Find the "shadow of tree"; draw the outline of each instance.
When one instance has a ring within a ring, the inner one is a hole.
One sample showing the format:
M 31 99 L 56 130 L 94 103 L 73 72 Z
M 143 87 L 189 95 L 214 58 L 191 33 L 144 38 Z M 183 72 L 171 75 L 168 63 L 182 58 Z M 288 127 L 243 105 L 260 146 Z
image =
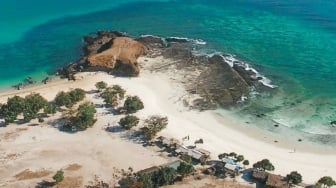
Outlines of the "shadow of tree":
M 34 187 L 37 188 L 49 188 L 54 186 L 57 184 L 55 182 L 51 182 L 43 180 L 43 181 L 36 183 L 38 184 Z

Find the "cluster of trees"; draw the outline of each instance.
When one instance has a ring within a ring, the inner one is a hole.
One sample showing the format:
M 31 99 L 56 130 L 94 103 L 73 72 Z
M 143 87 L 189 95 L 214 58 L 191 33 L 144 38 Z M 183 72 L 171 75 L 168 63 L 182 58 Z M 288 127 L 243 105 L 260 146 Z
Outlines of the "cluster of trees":
M 70 108 L 75 104 L 80 101 L 82 101 L 85 97 L 86 93 L 83 89 L 77 88 L 68 92 L 66 92 L 62 91 L 57 94 L 55 98 L 55 104 L 60 107 L 63 106 Z
M 130 176 L 128 176 L 119 181 L 119 184 L 123 187 L 142 187 L 146 188 L 155 187 L 159 187 L 167 185 L 173 185 L 179 175 L 183 178 L 184 177 L 194 172 L 194 168 L 192 165 L 182 162 L 176 171 L 174 168 L 166 167 L 164 167 L 157 171 L 149 173 L 144 173 L 136 175 L 136 177 Z
M 233 152 L 229 153 L 222 153 L 218 155 L 218 158 L 221 160 L 226 157 L 230 157 L 234 159 L 237 162 L 243 162 L 243 165 L 247 165 L 245 166 L 249 165 L 249 161 L 245 159 L 246 158 L 242 155 L 238 155 L 237 153 Z
M 156 135 L 159 132 L 165 128 L 167 128 L 166 127 L 168 123 L 168 119 L 167 117 L 163 117 L 158 115 L 153 115 L 155 116 L 150 116 L 149 118 L 144 121 L 144 127 L 141 128 L 141 129 L 143 132 L 145 137 L 149 140 L 153 139 Z
M 39 111 L 40 112 L 43 108 L 45 114 L 52 114 L 56 113 L 56 106 L 50 103 L 38 93 L 33 93 L 24 97 L 16 96 L 9 98 L 8 99 L 6 104 L 2 104 L 0 107 L 0 116 L 4 119 L 7 124 L 9 123 L 13 123 L 17 119 L 18 115 L 22 114 L 25 122 L 29 122 L 33 119 L 38 118 Z

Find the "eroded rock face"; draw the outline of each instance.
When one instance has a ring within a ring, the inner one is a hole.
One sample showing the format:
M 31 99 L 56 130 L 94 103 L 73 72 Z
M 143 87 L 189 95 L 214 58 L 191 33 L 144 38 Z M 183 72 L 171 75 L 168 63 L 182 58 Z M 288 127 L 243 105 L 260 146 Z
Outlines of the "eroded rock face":
M 116 68 L 116 67 L 120 67 L 124 66 L 129 67 L 130 71 L 127 73 L 131 73 L 132 76 L 137 76 L 140 71 L 137 61 L 138 57 L 145 55 L 148 49 L 143 44 L 128 37 L 117 37 L 112 39 L 112 43 L 111 47 L 100 53 L 94 54 L 88 57 L 87 62 L 88 60 L 88 65 L 93 67 L 95 66 L 107 68 L 112 70 Z

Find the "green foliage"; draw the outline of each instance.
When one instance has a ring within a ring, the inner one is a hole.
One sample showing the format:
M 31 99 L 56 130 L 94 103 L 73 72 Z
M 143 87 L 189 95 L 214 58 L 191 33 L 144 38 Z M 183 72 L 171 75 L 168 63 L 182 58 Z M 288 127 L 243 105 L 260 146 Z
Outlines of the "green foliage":
M 48 101 L 41 96 L 40 94 L 34 93 L 25 97 L 25 102 L 23 112 L 24 120 L 28 122 L 31 120 L 36 118 L 37 117 L 37 113 L 42 109 L 48 104 Z
M 97 82 L 95 85 L 95 86 L 99 92 L 100 91 L 101 91 L 107 87 L 107 83 L 103 81 L 99 81 L 101 82 Z
M 57 94 L 55 98 L 55 102 L 57 106 L 64 106 L 68 108 L 72 107 L 75 104 L 80 101 L 84 99 L 85 97 L 86 92 L 83 90 L 78 88 L 68 92 L 66 92 L 62 91 Z
M 145 174 L 140 174 L 139 177 L 139 181 L 141 184 L 141 188 L 152 188 L 154 187 L 154 183 L 152 179 L 153 179 L 153 173 L 143 173 Z
M 72 101 L 70 96 L 69 93 L 62 91 L 58 93 L 55 98 L 55 102 L 57 106 L 64 106 L 68 107 L 68 108 L 73 106 L 74 104 L 74 102 Z
M 154 181 L 156 185 L 161 186 L 165 185 L 169 185 L 173 184 L 177 176 L 177 173 L 175 169 L 167 167 L 165 167 L 156 172 L 155 171 L 153 178 L 154 176 Z
M 177 171 L 180 175 L 181 174 L 182 177 L 184 177 L 194 172 L 195 170 L 193 166 L 194 165 L 188 164 L 190 163 L 181 162 L 179 168 L 178 166 Z
M 244 160 L 243 163 L 243 165 L 247 166 L 248 164 L 249 166 L 249 161 L 248 160 Z
M 134 113 L 144 108 L 144 105 L 140 98 L 137 96 L 128 96 L 124 103 L 124 107 L 128 114 L 129 113 Z
M 111 105 L 113 107 L 119 106 L 118 105 L 120 100 L 124 99 L 125 91 L 125 90 L 118 85 L 114 85 L 113 87 L 109 87 L 105 89 L 105 90 L 101 95 L 104 100 L 105 103 Z
M 274 167 L 272 163 L 267 159 L 262 159 L 264 160 L 259 161 L 254 164 L 253 163 L 253 168 L 259 168 L 263 170 L 274 171 L 275 168 Z
M 220 160 L 230 155 L 226 153 L 222 153 L 218 155 L 218 157 Z
M 86 93 L 83 89 L 77 88 L 75 89 L 70 91 L 69 93 L 71 101 L 75 104 L 76 103 L 83 100 L 85 97 Z
M 168 119 L 167 117 L 163 117 L 156 115 L 150 117 L 144 121 L 144 127 L 140 129 L 143 131 L 143 132 L 145 136 L 148 140 L 150 140 L 154 138 L 156 134 L 166 127 L 168 123 Z
M 8 97 L 7 104 L 2 105 L 1 110 L 1 115 L 5 120 L 6 123 L 13 123 L 16 119 L 18 115 L 22 113 L 25 105 L 25 99 L 21 97 L 17 96 L 13 96 L 15 97 L 9 98 Z
M 236 158 L 237 158 L 237 154 L 235 152 L 231 152 L 230 154 L 229 152 L 229 156 Z
M 181 159 L 187 163 L 190 164 L 192 163 L 192 159 L 191 156 L 187 155 L 188 154 L 183 154 L 182 156 L 181 154 Z
M 293 171 L 289 174 L 287 174 L 286 179 L 288 183 L 298 184 L 302 182 L 302 175 L 300 174 L 296 171 Z
M 89 127 L 93 126 L 96 121 L 96 119 L 94 119 L 94 116 L 96 112 L 96 110 L 92 102 L 86 102 L 80 105 L 79 106 L 77 110 L 76 116 L 73 117 L 71 123 L 75 126 L 76 126 L 78 130 L 84 130 Z
M 139 122 L 139 118 L 135 116 L 131 115 L 127 115 L 126 117 L 120 119 L 119 124 L 123 127 L 128 130 L 135 126 L 137 126 Z
M 49 114 L 55 114 L 56 112 L 56 106 L 53 104 L 49 103 L 45 105 L 44 109 L 44 113 Z
M 335 179 L 334 181 L 333 178 L 329 176 L 325 176 L 321 178 L 320 178 L 317 183 L 317 185 L 316 183 L 317 187 L 331 187 L 335 185 L 336 185 Z
M 62 180 L 63 182 L 64 176 L 64 172 L 62 170 L 58 170 L 54 176 L 52 177 L 56 182 L 57 183 L 61 182 Z
M 244 156 L 242 155 L 238 155 L 236 158 L 237 162 L 240 162 L 244 160 Z

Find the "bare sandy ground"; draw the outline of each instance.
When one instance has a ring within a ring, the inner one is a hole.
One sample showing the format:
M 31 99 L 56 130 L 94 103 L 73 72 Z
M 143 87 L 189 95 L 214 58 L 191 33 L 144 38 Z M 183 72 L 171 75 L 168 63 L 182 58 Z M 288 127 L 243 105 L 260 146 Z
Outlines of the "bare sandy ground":
M 138 78 L 118 78 L 102 73 L 82 73 L 77 76 L 82 79 L 75 81 L 55 81 L 47 85 L 30 88 L 20 91 L 9 92 L 0 94 L 0 102 L 6 101 L 7 97 L 14 94 L 25 95 L 31 92 L 39 92 L 51 101 L 58 91 L 80 87 L 88 91 L 94 89 L 94 84 L 99 81 L 105 81 L 111 85 L 118 84 L 125 88 L 128 95 L 138 95 L 144 102 L 145 108 L 135 114 L 142 119 L 155 114 L 168 116 L 169 123 L 166 129 L 162 131 L 160 135 L 181 140 L 181 138 L 189 135 L 190 140 L 183 143 L 192 145 L 196 139 L 202 138 L 205 143 L 196 146 L 211 151 L 211 159 L 217 159 L 217 154 L 225 152 L 236 152 L 245 156 L 252 163 L 265 158 L 269 158 L 276 168 L 275 173 L 283 175 L 295 170 L 302 174 L 305 183 L 314 183 L 321 177 L 325 175 L 336 175 L 336 164 L 334 160 L 336 156 L 336 150 L 324 148 L 314 148 L 301 143 L 289 143 L 285 139 L 275 138 L 280 142 L 274 143 L 272 137 L 257 130 L 252 127 L 240 127 L 233 121 L 223 118 L 215 111 L 200 112 L 191 110 L 183 106 L 183 99 L 198 97 L 188 95 L 181 84 L 170 77 L 178 72 L 170 72 L 169 74 L 150 72 L 147 67 L 167 61 L 160 58 L 151 59 L 146 57 L 139 60 L 140 64 L 145 67 Z M 0 129 L 0 187 L 17 187 L 35 184 L 45 178 L 49 180 L 56 170 L 70 168 L 69 165 L 79 165 L 76 170 L 64 170 L 67 175 L 85 181 L 92 180 L 95 174 L 105 180 L 110 181 L 115 168 L 126 169 L 131 166 L 136 171 L 154 165 L 158 165 L 166 162 L 170 159 L 164 158 L 150 148 L 145 148 L 141 145 L 129 140 L 124 132 L 118 133 L 111 133 L 104 130 L 106 124 L 116 125 L 120 117 L 109 114 L 107 109 L 98 108 L 98 120 L 94 127 L 82 132 L 71 134 L 61 132 L 52 126 L 52 118 L 45 123 L 37 126 L 19 125 L 13 124 Z M 19 181 L 15 176 L 27 169 L 34 171 L 53 172 L 44 177 Z M 87 98 L 97 104 L 103 103 L 101 99 L 97 99 L 94 94 L 89 94 Z M 296 151 L 292 152 L 295 146 Z

